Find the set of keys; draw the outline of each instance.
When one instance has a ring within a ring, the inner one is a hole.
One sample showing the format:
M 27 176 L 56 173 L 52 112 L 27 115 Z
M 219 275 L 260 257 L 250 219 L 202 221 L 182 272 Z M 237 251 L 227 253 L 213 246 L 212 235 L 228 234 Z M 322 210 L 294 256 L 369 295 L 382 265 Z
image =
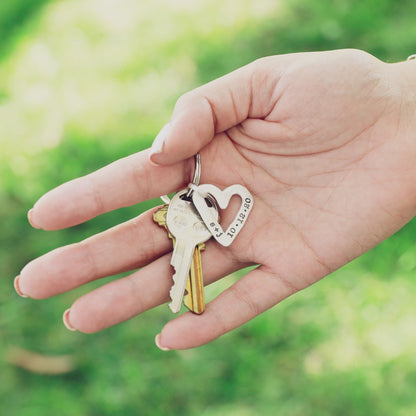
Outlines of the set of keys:
M 198 153 L 195 157 L 195 171 L 193 180 L 187 188 L 176 193 L 171 200 L 166 196 L 161 197 L 166 204 L 154 213 L 153 218 L 156 223 L 165 229 L 173 243 L 173 250 L 170 264 L 174 267 L 173 285 L 170 291 L 171 302 L 168 307 L 175 313 L 180 311 L 182 303 L 191 311 L 197 314 L 201 314 L 205 308 L 203 279 L 201 261 L 201 253 L 205 248 L 205 243 L 213 236 L 222 246 L 229 246 L 241 230 L 253 206 L 253 198 L 248 190 L 241 185 L 233 185 L 223 190 L 209 184 L 199 185 L 202 164 Z M 225 209 L 233 195 L 238 195 L 241 199 L 241 204 L 236 216 L 225 232 L 219 223 L 219 208 Z

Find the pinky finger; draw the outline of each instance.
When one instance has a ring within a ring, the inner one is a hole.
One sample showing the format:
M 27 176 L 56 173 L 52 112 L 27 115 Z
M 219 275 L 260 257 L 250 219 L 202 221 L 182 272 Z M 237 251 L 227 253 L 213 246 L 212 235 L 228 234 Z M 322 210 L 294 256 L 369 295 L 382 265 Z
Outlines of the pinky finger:
M 242 325 L 297 291 L 297 289 L 287 283 L 274 274 L 267 271 L 263 265 L 250 272 L 208 304 L 205 311 L 202 315 L 195 315 L 191 313 L 186 313 L 167 323 L 156 339 L 157 346 L 163 350 L 178 350 L 191 348 L 203 345 Z

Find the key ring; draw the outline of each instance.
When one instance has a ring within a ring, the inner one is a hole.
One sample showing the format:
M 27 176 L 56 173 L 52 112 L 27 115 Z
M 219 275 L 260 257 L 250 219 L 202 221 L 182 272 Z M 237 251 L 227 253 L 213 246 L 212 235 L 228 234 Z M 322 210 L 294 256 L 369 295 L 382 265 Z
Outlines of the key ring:
M 194 156 L 195 162 L 195 167 L 193 179 L 191 183 L 192 185 L 197 186 L 199 185 L 201 174 L 201 158 L 199 153 L 198 153 Z M 186 199 L 191 197 L 193 192 L 194 192 L 192 188 L 190 187 L 186 195 Z
M 195 186 L 198 186 L 200 181 L 201 175 L 201 158 L 199 153 L 197 153 L 194 157 L 195 163 L 195 167 L 193 177 L 191 184 Z M 164 203 L 168 204 L 170 203 L 170 199 L 167 195 L 163 195 L 160 197 Z M 193 190 L 194 189 L 190 188 L 189 189 L 186 195 L 186 198 L 190 198 L 192 196 Z

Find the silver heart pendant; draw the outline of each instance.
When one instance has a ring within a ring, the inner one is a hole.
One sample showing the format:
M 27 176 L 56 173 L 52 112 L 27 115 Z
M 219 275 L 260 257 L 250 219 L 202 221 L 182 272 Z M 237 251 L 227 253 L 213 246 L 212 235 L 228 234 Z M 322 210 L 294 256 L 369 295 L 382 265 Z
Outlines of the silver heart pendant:
M 195 206 L 206 226 L 217 241 L 222 245 L 226 247 L 230 245 L 243 227 L 253 206 L 254 200 L 248 189 L 241 185 L 236 184 L 222 190 L 211 184 L 205 184 L 193 187 L 192 199 Z M 206 198 L 213 197 L 221 209 L 226 209 L 233 195 L 238 195 L 241 199 L 241 205 L 236 215 L 228 228 L 224 231 L 218 221 L 218 219 L 209 208 L 206 202 Z

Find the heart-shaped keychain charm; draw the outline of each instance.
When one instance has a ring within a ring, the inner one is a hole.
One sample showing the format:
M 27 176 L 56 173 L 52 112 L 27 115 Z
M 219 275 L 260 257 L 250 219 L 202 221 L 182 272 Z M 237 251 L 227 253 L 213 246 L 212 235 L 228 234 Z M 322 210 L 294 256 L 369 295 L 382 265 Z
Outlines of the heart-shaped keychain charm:
M 241 185 L 232 185 L 227 188 L 222 190 L 211 184 L 204 184 L 197 186 L 193 186 L 192 200 L 198 212 L 206 226 L 217 241 L 224 246 L 229 246 L 234 240 L 243 227 L 252 208 L 254 203 L 253 198 L 248 189 Z M 207 204 L 206 198 L 213 197 L 221 209 L 226 209 L 233 195 L 238 195 L 241 199 L 241 205 L 236 215 L 225 232 L 219 223 L 217 218 Z

